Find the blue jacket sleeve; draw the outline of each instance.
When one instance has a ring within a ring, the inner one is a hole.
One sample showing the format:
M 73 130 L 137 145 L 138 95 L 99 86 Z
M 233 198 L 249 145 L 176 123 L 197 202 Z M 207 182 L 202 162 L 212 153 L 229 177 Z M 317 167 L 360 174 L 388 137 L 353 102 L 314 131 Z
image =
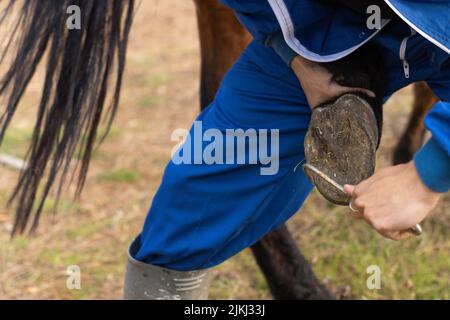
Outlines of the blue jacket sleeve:
M 431 189 L 437 192 L 448 192 L 450 189 L 450 71 L 448 69 L 435 78 L 428 81 L 427 82 L 434 92 L 442 101 L 435 104 L 425 118 L 425 127 L 432 133 L 432 137 L 415 156 L 414 159 L 417 170 L 423 182 Z
M 262 42 L 267 46 L 273 48 L 278 55 L 282 58 L 285 63 L 289 66 L 292 60 L 296 55 L 298 54 L 289 47 L 285 40 L 278 21 L 268 1 L 260 0 L 247 0 L 243 1 L 235 0 L 219 0 L 224 4 L 234 10 L 236 15 L 239 20 L 253 36 L 255 40 Z
M 219 0 L 225 5 L 234 11 L 238 19 L 247 29 L 253 36 L 255 40 L 259 41 L 264 43 L 269 35 L 273 34 L 280 30 L 280 27 L 276 17 L 268 1 L 264 0 Z

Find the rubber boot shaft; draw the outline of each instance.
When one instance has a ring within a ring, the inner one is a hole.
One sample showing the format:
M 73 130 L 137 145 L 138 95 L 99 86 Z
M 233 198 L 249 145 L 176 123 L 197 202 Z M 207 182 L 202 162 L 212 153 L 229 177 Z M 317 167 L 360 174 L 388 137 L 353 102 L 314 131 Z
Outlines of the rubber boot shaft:
M 124 295 L 124 299 L 129 300 L 204 300 L 208 298 L 210 282 L 210 270 L 186 271 L 180 271 L 172 270 L 144 263 L 135 259 L 134 255 L 138 250 L 140 246 L 140 237 L 136 237 L 130 245 L 128 253 L 128 262 L 125 276 Z

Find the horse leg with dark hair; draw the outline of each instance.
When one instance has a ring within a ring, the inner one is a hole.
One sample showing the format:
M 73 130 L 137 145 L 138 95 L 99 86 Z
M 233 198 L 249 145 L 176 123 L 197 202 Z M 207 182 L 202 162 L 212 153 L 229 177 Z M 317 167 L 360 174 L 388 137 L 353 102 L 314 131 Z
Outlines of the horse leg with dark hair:
M 411 114 L 406 128 L 394 151 L 393 158 L 393 162 L 395 165 L 405 163 L 411 160 L 415 152 L 421 147 L 425 137 L 425 132 L 424 119 L 426 114 L 431 108 L 434 103 L 438 100 L 431 90 L 425 82 L 414 83 L 413 91 L 414 97 L 414 101 Z
M 223 6 L 216 0 L 195 0 L 197 12 L 201 49 L 201 105 L 203 109 L 212 101 L 224 75 L 244 49 L 251 39 L 249 35 L 236 19 L 232 11 Z M 265 236 L 251 248 L 257 262 L 264 274 L 274 299 L 332 299 L 332 296 L 316 278 L 309 263 L 300 252 L 287 227 L 283 225 Z
M 274 299 L 288 299 L 315 300 L 324 299 L 329 300 L 334 299 L 333 295 L 328 291 L 324 285 L 319 282 L 306 258 L 302 255 L 286 225 L 282 226 L 268 234 L 258 242 L 252 246 L 252 250 L 257 262 L 264 274 Z

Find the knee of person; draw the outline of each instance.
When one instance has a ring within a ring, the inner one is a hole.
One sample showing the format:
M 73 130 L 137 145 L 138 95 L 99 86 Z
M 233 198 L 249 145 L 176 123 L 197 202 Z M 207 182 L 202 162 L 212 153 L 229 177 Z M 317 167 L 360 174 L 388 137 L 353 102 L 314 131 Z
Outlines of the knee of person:
M 166 246 L 163 250 L 159 249 L 157 253 L 145 253 L 150 248 L 143 248 L 137 251 L 135 258 L 140 261 L 151 265 L 178 271 L 195 271 L 212 267 L 220 263 L 210 261 L 210 257 L 215 254 L 215 249 L 207 246 L 190 246 L 188 250 L 180 250 Z

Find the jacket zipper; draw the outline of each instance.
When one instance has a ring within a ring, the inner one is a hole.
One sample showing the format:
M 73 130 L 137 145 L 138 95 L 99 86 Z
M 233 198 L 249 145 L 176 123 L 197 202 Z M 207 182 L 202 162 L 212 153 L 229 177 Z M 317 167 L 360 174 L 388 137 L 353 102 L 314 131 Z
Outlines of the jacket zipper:
M 410 38 L 416 34 L 416 32 L 415 30 L 411 28 L 411 34 L 403 39 L 400 46 L 399 55 L 401 62 L 402 60 L 404 74 L 405 78 L 409 78 L 410 76 L 410 71 L 409 64 L 405 57 L 406 55 L 406 53 L 407 43 Z

